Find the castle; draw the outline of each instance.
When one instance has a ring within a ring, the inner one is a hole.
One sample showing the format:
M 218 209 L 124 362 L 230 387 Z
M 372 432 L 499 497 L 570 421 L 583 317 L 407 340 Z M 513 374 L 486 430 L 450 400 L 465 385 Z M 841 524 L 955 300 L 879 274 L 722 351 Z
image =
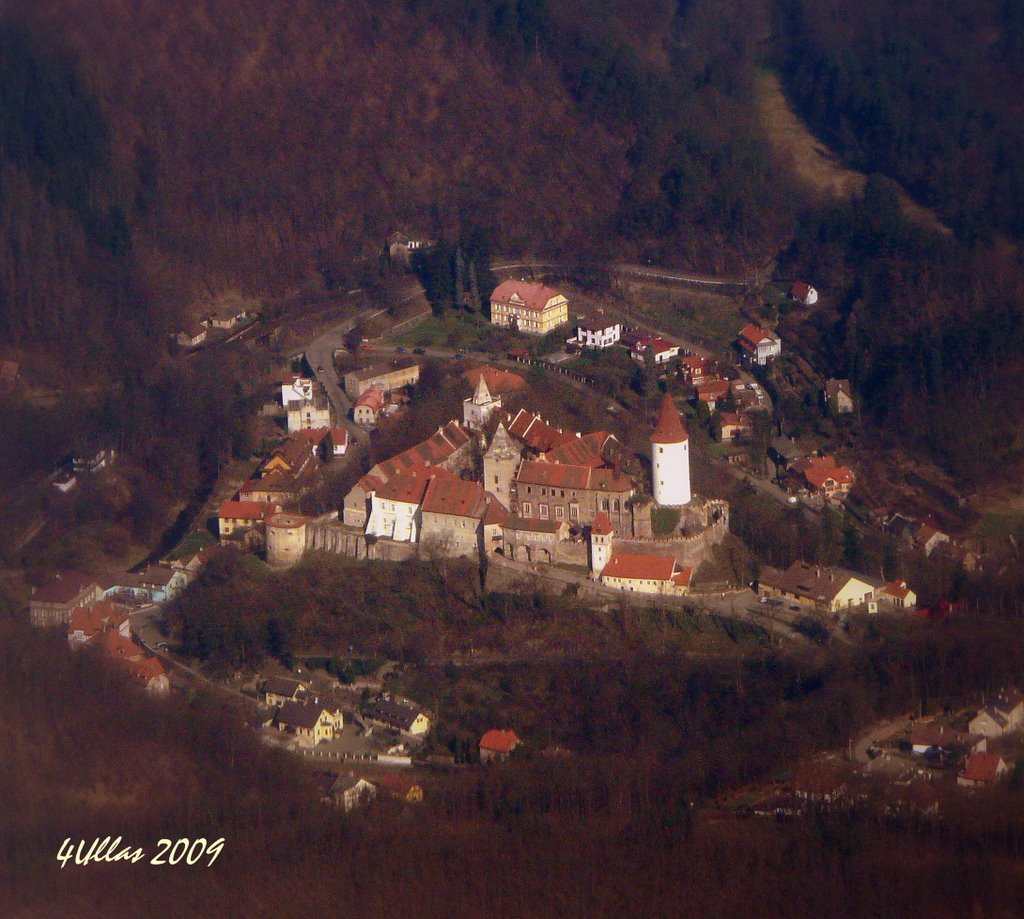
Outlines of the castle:
M 502 410 L 482 379 L 464 404 L 464 423 L 448 422 L 425 441 L 371 468 L 346 495 L 341 511 L 315 520 L 289 514 L 268 528 L 267 555 L 271 565 L 291 565 L 306 551 L 324 551 L 364 558 L 402 559 L 417 556 L 460 556 L 483 560 L 496 553 L 514 562 L 577 564 L 606 585 L 645 592 L 676 593 L 687 591 L 691 575 L 728 530 L 728 503 L 693 496 L 690 483 L 689 438 L 671 396 L 664 395 L 656 425 L 650 436 L 651 470 L 649 484 L 636 459 L 612 434 L 601 430 L 584 435 L 554 427 L 538 415 L 521 408 L 514 416 Z M 659 535 L 651 522 L 656 514 L 664 530 L 663 507 L 677 511 L 677 522 Z

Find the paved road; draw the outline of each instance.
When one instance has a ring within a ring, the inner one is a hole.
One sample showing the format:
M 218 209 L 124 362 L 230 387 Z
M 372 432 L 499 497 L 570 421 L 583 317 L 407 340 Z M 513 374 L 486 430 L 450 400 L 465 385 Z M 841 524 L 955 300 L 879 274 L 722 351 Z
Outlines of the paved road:
M 636 277 L 721 288 L 746 288 L 757 282 L 757 278 L 718 277 L 689 272 L 682 272 L 652 265 L 642 266 L 621 263 L 601 266 L 583 266 L 552 262 L 541 262 L 530 260 L 519 260 L 492 266 L 492 271 L 509 271 L 519 269 L 536 270 L 573 271 L 596 267 L 603 268 L 613 273 L 625 276 Z

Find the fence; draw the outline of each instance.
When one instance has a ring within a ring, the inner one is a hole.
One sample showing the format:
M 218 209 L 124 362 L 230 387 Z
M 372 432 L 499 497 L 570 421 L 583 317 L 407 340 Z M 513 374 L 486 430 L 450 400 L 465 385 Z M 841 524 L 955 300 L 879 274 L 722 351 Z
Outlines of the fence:
M 515 357 L 509 357 L 508 359 L 517 363 L 523 364 L 536 367 L 568 377 L 590 387 L 595 386 L 597 381 L 593 380 L 575 372 L 546 361 L 527 358 Z
M 412 757 L 370 753 L 353 753 L 315 748 L 311 749 L 305 748 L 298 748 L 299 752 L 310 758 L 343 761 L 373 762 L 380 765 L 391 766 L 412 767 Z

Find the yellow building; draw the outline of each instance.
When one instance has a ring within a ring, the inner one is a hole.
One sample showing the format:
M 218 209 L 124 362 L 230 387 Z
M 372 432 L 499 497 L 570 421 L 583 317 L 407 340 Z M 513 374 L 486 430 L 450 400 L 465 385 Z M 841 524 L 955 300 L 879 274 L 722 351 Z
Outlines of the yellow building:
M 508 280 L 499 285 L 491 294 L 491 320 L 493 324 L 528 334 L 543 335 L 566 323 L 568 319 L 568 301 L 564 295 L 542 284 L 515 280 Z
M 802 561 L 796 561 L 785 572 L 766 566 L 760 572 L 758 585 L 762 594 L 795 601 L 800 605 L 824 611 L 834 612 L 864 605 L 877 598 L 878 586 L 871 583 L 863 576 L 835 567 L 810 565 Z

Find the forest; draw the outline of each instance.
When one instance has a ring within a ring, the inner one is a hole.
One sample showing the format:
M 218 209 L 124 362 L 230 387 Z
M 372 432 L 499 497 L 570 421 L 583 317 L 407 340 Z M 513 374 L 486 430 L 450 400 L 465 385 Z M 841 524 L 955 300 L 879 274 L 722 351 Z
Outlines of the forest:
M 643 652 L 618 660 L 556 658 L 515 665 L 490 665 L 460 674 L 426 669 L 414 689 L 437 694 L 454 745 L 501 712 L 531 740 L 527 758 L 504 767 L 459 769 L 426 776 L 426 804 L 412 810 L 384 800 L 347 816 L 320 805 L 311 774 L 258 743 L 242 712 L 209 695 L 152 701 L 87 650 L 70 656 L 62 644 L 7 618 L 0 623 L 0 726 L 11 742 L 0 769 L 9 789 L 0 834 L 0 900 L 9 915 L 109 915 L 111 897 L 127 904 L 123 916 L 266 916 L 337 910 L 339 902 L 375 915 L 399 899 L 410 916 L 449 916 L 453 901 L 465 916 L 679 915 L 679 905 L 714 916 L 911 914 L 1009 916 L 1024 891 L 1019 859 L 1023 841 L 1024 789 L 1017 780 L 991 792 L 943 799 L 943 817 L 890 816 L 870 798 L 857 808 L 782 823 L 734 816 L 714 806 L 715 795 L 729 787 L 785 768 L 811 749 L 844 744 L 850 733 L 880 715 L 977 699 L 1024 666 L 1016 622 L 989 619 L 932 626 L 878 622 L 860 646 L 837 646 L 812 657 L 756 652 L 731 661 Z M 111 834 L 152 852 L 159 837 L 225 837 L 226 849 L 214 868 L 156 869 L 148 865 L 59 866 L 55 855 L 62 840 Z M 550 742 L 570 751 L 568 758 L 537 755 Z M 41 669 L 48 680 L 25 680 L 26 673 Z

